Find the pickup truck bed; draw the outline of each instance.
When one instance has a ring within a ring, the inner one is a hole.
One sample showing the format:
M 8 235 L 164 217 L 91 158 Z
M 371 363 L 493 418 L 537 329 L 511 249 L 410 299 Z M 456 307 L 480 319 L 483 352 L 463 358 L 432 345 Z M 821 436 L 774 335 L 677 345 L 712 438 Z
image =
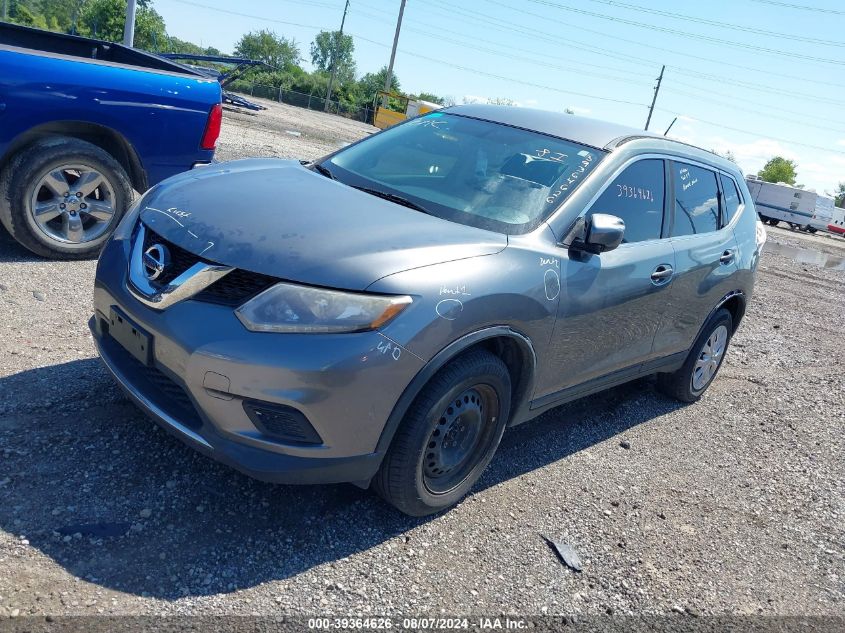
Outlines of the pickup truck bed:
M 38 255 L 74 258 L 96 255 L 132 201 L 133 190 L 142 192 L 163 179 L 212 160 L 221 117 L 221 89 L 218 82 L 176 62 L 117 44 L 8 24 L 0 24 L 0 163 L 0 220 L 18 241 Z

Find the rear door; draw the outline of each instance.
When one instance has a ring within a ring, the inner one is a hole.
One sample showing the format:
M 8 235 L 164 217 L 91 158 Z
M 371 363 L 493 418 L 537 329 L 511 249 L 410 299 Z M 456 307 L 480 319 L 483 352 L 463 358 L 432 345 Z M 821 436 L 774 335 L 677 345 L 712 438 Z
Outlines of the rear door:
M 690 348 L 711 311 L 734 287 L 734 275 L 737 271 L 737 244 L 730 224 L 731 210 L 736 211 L 735 200 L 727 206 L 718 173 L 701 165 L 677 161 L 669 161 L 670 186 L 673 200 L 670 239 L 675 255 L 675 271 L 674 280 L 668 296 L 668 316 L 655 340 L 653 355 L 657 358 L 685 351 Z M 736 198 L 736 186 L 730 196 Z

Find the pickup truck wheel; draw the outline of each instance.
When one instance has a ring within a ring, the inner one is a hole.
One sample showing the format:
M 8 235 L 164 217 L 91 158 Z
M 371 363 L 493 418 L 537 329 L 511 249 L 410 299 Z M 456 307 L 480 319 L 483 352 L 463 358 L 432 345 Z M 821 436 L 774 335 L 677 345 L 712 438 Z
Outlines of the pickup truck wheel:
M 722 308 L 713 315 L 701 332 L 683 366 L 675 372 L 658 374 L 658 387 L 666 394 L 683 402 L 692 403 L 700 399 L 715 377 L 724 359 L 730 341 L 732 329 L 732 317 L 729 311 Z
M 498 446 L 510 412 L 511 381 L 507 368 L 499 358 L 487 351 L 478 349 L 456 359 L 441 369 L 423 389 L 408 411 L 373 482 L 373 487 L 382 497 L 401 511 L 412 516 L 425 516 L 453 506 L 467 493 L 487 466 Z
M 96 256 L 119 222 L 132 199 L 132 187 L 126 172 L 114 158 L 99 147 L 78 139 L 58 137 L 39 141 L 20 151 L 10 162 L 0 177 L 0 216 L 12 236 L 29 250 L 41 256 L 64 259 L 81 259 Z

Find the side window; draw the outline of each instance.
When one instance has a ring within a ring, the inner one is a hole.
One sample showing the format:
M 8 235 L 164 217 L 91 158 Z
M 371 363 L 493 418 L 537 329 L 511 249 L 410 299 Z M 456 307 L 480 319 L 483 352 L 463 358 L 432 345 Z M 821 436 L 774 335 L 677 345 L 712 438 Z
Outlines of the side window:
M 733 218 L 742 203 L 735 183 L 733 179 L 724 175 L 720 175 L 724 197 L 724 210 L 723 226 L 729 224 Z
M 660 238 L 663 220 L 665 191 L 664 163 L 659 159 L 644 159 L 632 164 L 626 168 L 600 196 L 592 206 L 588 215 L 595 213 L 603 213 L 617 216 L 625 221 L 625 229 L 623 243 L 631 243 Z
M 705 233 L 719 230 L 719 213 L 718 192 L 716 174 L 710 170 L 679 162 L 675 162 L 673 167 L 674 175 L 674 221 L 672 236 L 679 236 Z

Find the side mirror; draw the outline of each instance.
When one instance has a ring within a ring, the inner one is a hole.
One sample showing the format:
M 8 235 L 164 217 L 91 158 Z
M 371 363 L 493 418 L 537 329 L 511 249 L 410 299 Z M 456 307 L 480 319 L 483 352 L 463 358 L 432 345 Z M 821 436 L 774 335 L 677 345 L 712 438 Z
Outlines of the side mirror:
M 571 247 L 594 254 L 598 254 L 612 250 L 618 247 L 623 240 L 625 227 L 624 221 L 619 217 L 607 214 L 595 213 L 588 220 L 579 219 L 583 224 L 576 228 L 580 229 L 580 235 L 572 241 Z

